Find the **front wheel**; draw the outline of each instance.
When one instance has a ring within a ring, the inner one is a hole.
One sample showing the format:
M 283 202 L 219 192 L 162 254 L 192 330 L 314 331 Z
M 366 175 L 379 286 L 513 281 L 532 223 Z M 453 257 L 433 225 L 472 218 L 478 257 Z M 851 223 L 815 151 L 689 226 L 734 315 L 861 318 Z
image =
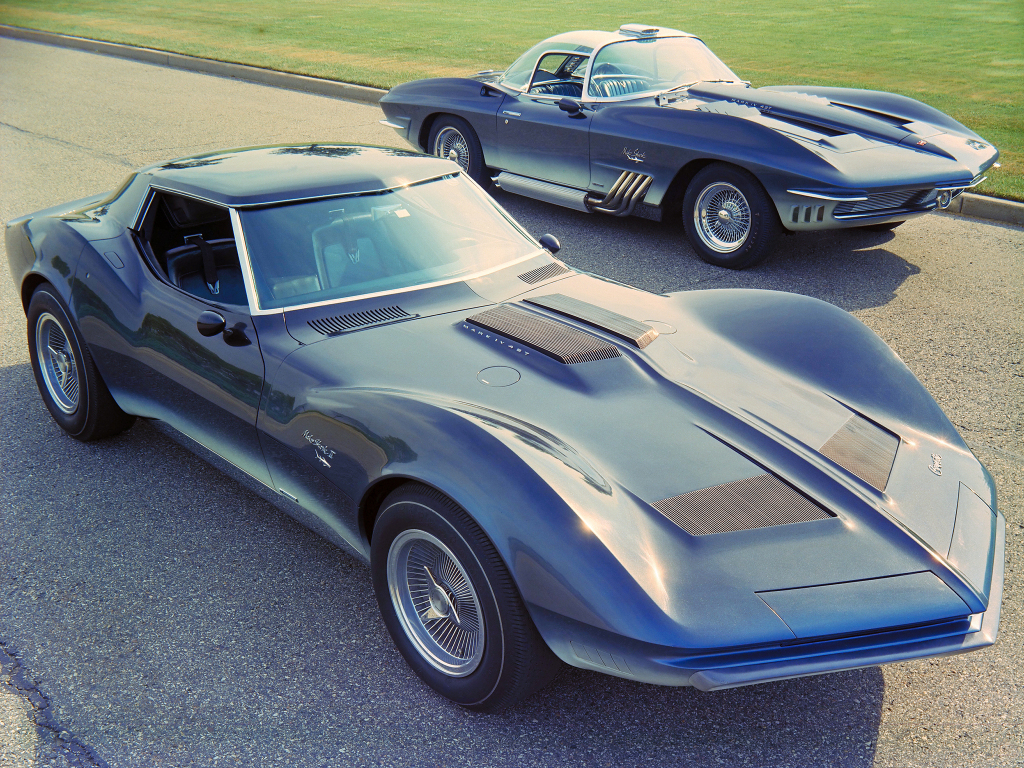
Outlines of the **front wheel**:
M 684 225 L 689 240 L 701 259 L 714 265 L 734 269 L 743 269 L 761 262 L 769 253 L 773 242 L 780 229 L 772 201 L 756 178 L 742 169 L 721 163 L 712 163 L 697 173 L 687 187 L 682 210 Z
M 28 339 L 32 369 L 44 403 L 58 425 L 72 437 L 83 442 L 110 436 L 127 429 L 135 420 L 117 406 L 102 380 L 74 322 L 59 295 L 48 284 L 37 288 L 30 301 L 28 311 Z
M 428 150 L 431 154 L 457 162 L 467 175 L 486 189 L 491 181 L 486 168 L 481 144 L 473 128 L 463 119 L 455 116 L 443 115 L 437 119 L 431 129 L 428 142 Z
M 492 712 L 511 706 L 547 683 L 561 665 L 535 629 L 512 579 L 492 543 L 465 511 L 441 493 L 412 483 L 395 490 L 385 499 L 372 532 L 371 569 L 374 588 L 383 619 L 398 649 L 415 672 L 438 693 L 467 708 Z

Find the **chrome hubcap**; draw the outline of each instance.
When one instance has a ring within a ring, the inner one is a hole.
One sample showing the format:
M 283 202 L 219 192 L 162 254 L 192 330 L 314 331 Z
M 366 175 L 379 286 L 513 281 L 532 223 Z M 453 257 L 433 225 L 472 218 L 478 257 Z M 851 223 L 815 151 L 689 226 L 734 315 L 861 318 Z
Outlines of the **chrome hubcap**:
M 435 139 L 434 155 L 457 162 L 464 171 L 469 172 L 469 159 L 470 155 L 468 144 L 463 136 L 456 128 L 447 127 L 440 131 Z
M 696 231 L 704 244 L 711 249 L 720 253 L 730 253 L 742 247 L 750 233 L 751 225 L 751 213 L 749 204 L 741 192 L 733 185 L 722 182 L 717 182 L 706 187 L 699 195 L 693 212 Z
M 36 351 L 43 379 L 51 397 L 61 411 L 70 416 L 76 411 L 79 403 L 79 370 L 66 334 L 55 317 L 49 313 L 43 313 L 38 319 L 36 327 Z
M 409 530 L 399 535 L 391 545 L 388 556 L 387 576 L 390 595 L 398 617 L 406 634 L 423 658 L 435 668 L 451 677 L 462 677 L 472 673 L 479 665 L 484 651 L 484 636 L 482 614 L 476 592 L 464 568 L 454 555 L 440 540 L 425 531 Z

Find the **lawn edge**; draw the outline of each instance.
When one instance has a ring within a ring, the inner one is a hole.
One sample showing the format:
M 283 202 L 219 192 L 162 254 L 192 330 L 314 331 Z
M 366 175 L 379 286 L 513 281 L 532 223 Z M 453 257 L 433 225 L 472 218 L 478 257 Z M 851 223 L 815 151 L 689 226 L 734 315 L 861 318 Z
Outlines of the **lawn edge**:
M 75 49 L 189 71 L 241 80 L 290 90 L 306 92 L 359 103 L 377 104 L 386 90 L 266 68 L 181 54 L 10 25 L 0 24 L 0 36 L 20 40 Z M 956 198 L 945 212 L 985 220 L 1024 226 L 1024 203 L 986 195 L 964 193 Z

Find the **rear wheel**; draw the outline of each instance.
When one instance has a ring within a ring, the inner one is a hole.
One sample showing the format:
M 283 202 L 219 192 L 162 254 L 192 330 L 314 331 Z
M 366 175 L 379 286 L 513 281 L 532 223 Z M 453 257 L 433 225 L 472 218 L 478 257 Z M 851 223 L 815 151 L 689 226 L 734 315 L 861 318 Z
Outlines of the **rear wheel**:
M 431 129 L 428 144 L 428 149 L 430 153 L 442 158 L 449 159 L 459 164 L 469 177 L 486 189 L 490 184 L 490 178 L 487 172 L 480 142 L 473 128 L 463 119 L 455 116 L 443 115 L 437 119 Z
M 697 173 L 689 184 L 684 197 L 682 215 L 688 239 L 702 260 L 715 265 L 735 269 L 743 269 L 763 261 L 770 251 L 772 243 L 780 228 L 772 202 L 758 181 L 749 173 L 737 167 L 721 163 L 712 163 Z
M 48 284 L 37 288 L 30 301 L 28 311 L 28 339 L 32 369 L 44 403 L 57 423 L 74 439 L 88 441 L 114 435 L 128 428 L 135 420 L 117 406 L 102 380 L 76 326 L 59 295 Z
M 494 546 L 465 511 L 437 491 L 411 483 L 396 490 L 386 498 L 374 526 L 371 550 L 371 568 L 374 588 L 382 615 L 394 642 L 413 670 L 438 693 L 465 707 L 492 713 L 516 703 L 546 684 L 561 666 L 532 623 L 517 589 Z

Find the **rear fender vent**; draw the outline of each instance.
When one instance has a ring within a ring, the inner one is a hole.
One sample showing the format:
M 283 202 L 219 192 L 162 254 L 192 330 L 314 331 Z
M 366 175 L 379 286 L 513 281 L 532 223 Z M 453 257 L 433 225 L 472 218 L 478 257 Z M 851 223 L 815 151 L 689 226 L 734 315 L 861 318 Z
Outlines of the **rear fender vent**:
M 569 272 L 570 270 L 564 266 L 556 262 L 551 263 L 543 266 L 523 273 L 518 276 L 523 282 L 533 285 L 553 277 Z
M 607 331 L 637 347 L 643 349 L 658 337 L 658 332 L 651 326 L 586 302 L 560 294 L 553 294 L 523 299 L 528 303 L 545 308 Z
M 507 305 L 502 305 L 467 318 L 467 322 L 488 330 L 549 356 L 565 364 L 575 364 L 613 358 L 621 355 L 619 349 L 595 336 L 578 330 L 562 323 Z
M 899 444 L 900 438 L 855 413 L 821 448 L 821 453 L 880 491 L 885 489 Z
M 808 499 L 772 474 L 763 474 L 748 479 L 730 482 L 655 502 L 651 505 L 691 535 L 703 535 L 827 519 L 835 516 Z
M 307 321 L 308 325 L 314 330 L 326 336 L 336 335 L 375 326 L 383 325 L 417 317 L 406 312 L 397 306 L 388 306 L 341 315 L 325 317 Z

